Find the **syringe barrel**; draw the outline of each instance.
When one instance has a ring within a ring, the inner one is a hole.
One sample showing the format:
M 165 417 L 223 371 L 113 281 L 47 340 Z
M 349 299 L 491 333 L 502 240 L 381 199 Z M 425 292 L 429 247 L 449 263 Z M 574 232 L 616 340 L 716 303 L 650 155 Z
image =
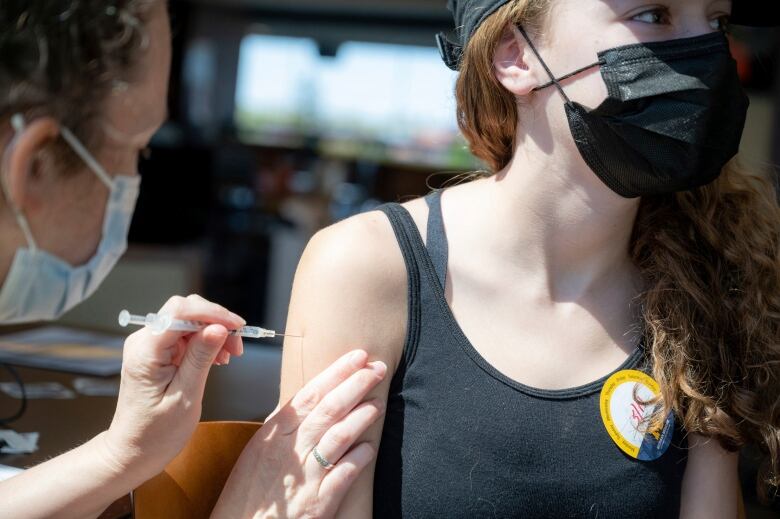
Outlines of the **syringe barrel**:
M 175 319 L 167 313 L 150 313 L 145 316 L 134 315 L 124 309 L 119 315 L 118 321 L 121 326 L 125 327 L 129 325 L 146 326 L 155 335 L 160 335 L 170 331 L 185 332 L 196 332 L 206 327 L 206 323 L 195 321 L 188 321 Z M 230 335 L 252 339 L 271 338 L 277 337 L 277 333 L 274 331 L 252 326 L 246 326 L 238 330 L 231 331 Z
M 169 331 L 188 332 L 196 332 L 204 327 L 204 323 L 174 319 L 169 315 L 164 313 L 158 314 L 149 313 L 146 318 L 146 324 L 154 335 L 160 335 Z

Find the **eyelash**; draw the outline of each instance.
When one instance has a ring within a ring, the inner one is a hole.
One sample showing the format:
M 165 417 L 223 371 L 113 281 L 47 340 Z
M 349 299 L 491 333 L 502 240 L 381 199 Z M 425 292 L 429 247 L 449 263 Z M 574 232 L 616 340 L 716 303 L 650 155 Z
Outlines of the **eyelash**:
M 635 21 L 639 21 L 640 23 L 657 24 L 662 24 L 666 25 L 669 21 L 669 11 L 664 8 L 654 8 L 635 14 L 631 19 Z M 649 14 L 655 15 L 653 17 L 653 21 L 651 22 L 639 20 L 639 18 Z
M 634 21 L 637 21 L 641 23 L 646 23 L 654 25 L 659 24 L 668 25 L 671 17 L 667 8 L 653 8 L 639 13 L 630 18 Z M 719 22 L 719 26 L 717 30 L 719 30 L 725 33 L 730 33 L 729 17 L 724 15 L 712 20 Z M 650 22 L 639 20 L 638 18 L 648 14 L 654 15 L 654 21 Z

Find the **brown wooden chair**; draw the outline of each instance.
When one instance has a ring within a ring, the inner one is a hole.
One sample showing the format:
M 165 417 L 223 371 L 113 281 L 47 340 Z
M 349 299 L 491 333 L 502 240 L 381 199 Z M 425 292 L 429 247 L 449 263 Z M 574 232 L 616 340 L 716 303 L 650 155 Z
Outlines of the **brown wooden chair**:
M 262 424 L 245 422 L 212 422 L 199 424 L 190 442 L 178 456 L 166 467 L 165 471 L 144 484 L 133 492 L 133 509 L 135 519 L 196 519 L 209 517 L 232 469 L 245 446 Z

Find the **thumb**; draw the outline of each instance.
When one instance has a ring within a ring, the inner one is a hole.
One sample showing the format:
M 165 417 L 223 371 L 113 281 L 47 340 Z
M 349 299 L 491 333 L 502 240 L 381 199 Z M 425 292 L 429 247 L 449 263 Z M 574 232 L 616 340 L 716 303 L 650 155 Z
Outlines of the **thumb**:
M 217 355 L 222 349 L 228 336 L 228 330 L 223 325 L 210 325 L 190 337 L 180 366 L 175 376 L 173 383 L 186 394 L 191 396 L 202 395 L 210 369 Z

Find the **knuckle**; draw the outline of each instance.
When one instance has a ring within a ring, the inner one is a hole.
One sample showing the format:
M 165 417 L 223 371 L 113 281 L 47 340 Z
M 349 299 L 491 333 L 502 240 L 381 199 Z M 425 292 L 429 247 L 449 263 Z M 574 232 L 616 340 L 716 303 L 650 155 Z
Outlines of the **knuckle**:
M 177 295 L 170 298 L 164 306 L 163 306 L 162 310 L 174 314 L 178 314 L 185 305 L 187 301 L 182 297 Z
M 292 405 L 296 412 L 303 415 L 308 414 L 317 406 L 321 399 L 319 392 L 315 390 L 300 391 L 295 397 L 292 403 Z
M 186 300 L 185 299 L 185 298 L 179 295 L 176 295 L 171 297 L 168 301 L 168 303 L 174 307 L 178 307 L 184 304 Z
M 329 439 L 334 445 L 342 447 L 350 445 L 353 441 L 353 436 L 347 431 L 340 427 L 335 427 L 330 430 L 328 435 Z
M 201 296 L 197 294 L 190 294 L 185 298 L 188 303 L 195 305 L 201 305 L 205 303 L 214 304 L 212 303 L 211 303 Z
M 323 401 L 318 407 L 317 411 L 323 421 L 332 423 L 336 421 L 341 418 L 341 414 L 337 406 L 332 405 L 330 402 Z
M 194 348 L 190 347 L 188 350 L 188 354 L 185 357 L 196 370 L 201 370 L 209 366 L 212 362 L 212 356 L 209 352 L 199 348 Z

